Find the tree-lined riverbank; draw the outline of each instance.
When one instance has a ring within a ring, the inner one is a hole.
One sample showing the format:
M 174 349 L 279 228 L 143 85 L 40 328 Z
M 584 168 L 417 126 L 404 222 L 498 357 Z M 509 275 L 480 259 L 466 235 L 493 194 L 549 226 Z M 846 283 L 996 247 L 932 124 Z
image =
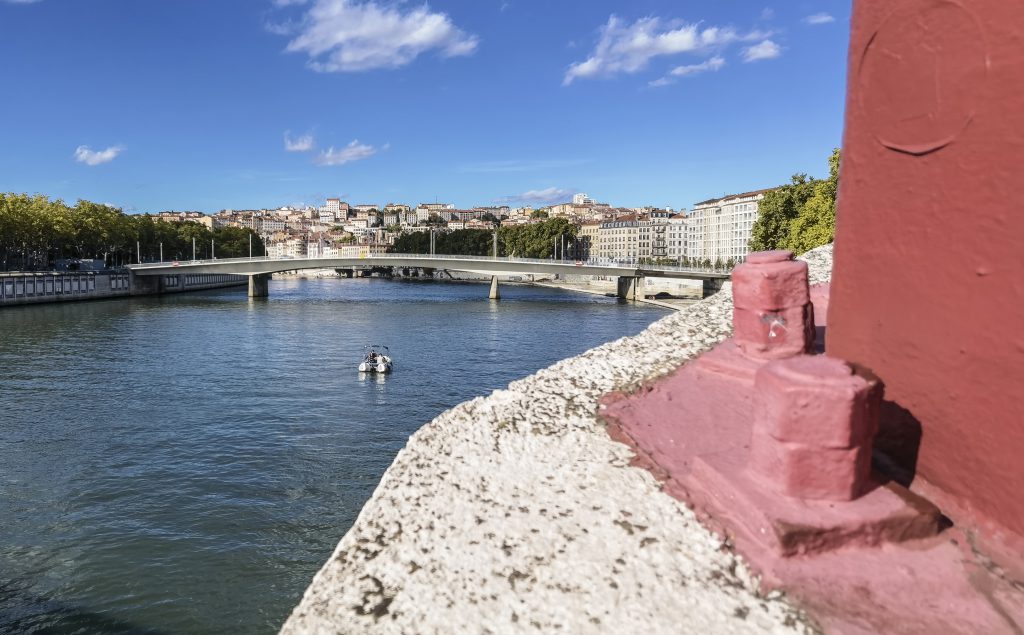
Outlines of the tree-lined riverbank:
M 117 266 L 133 262 L 158 260 L 162 253 L 164 260 L 192 258 L 194 244 L 197 257 L 241 257 L 249 254 L 250 239 L 255 253 L 264 254 L 264 247 L 261 238 L 249 229 L 230 227 L 209 228 L 194 222 L 163 222 L 146 215 L 130 215 L 115 207 L 82 200 L 72 205 L 40 195 L 0 192 L 0 270 L 50 270 L 61 260 L 89 259 L 103 260 L 108 266 Z

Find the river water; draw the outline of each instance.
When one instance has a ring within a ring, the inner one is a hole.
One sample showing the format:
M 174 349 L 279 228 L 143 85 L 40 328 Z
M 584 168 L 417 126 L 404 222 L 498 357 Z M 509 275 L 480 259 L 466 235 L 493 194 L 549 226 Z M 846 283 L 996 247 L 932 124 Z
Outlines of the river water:
M 637 332 L 667 313 L 662 309 L 558 290 L 505 285 L 501 302 L 488 301 L 482 284 L 329 279 L 272 281 L 270 299 L 249 301 L 242 288 L 163 297 L 0 309 L 0 633 L 272 633 L 279 627 L 346 530 L 409 435 L 445 409 L 604 342 Z M 361 377 L 355 368 L 367 343 L 389 344 L 395 361 L 395 373 L 385 378 Z

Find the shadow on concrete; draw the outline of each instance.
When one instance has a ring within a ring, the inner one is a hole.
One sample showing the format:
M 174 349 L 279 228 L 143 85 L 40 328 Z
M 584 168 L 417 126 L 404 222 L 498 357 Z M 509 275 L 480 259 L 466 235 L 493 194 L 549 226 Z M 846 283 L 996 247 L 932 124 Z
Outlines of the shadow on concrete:
M 922 427 L 920 421 L 908 410 L 896 403 L 888 400 L 882 400 L 878 434 L 875 441 L 873 458 L 875 469 L 905 487 L 909 487 L 914 480 L 922 436 Z

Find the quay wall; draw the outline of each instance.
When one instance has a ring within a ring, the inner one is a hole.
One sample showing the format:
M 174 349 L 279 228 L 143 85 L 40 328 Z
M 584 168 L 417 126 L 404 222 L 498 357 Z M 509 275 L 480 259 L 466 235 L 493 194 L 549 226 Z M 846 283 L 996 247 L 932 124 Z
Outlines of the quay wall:
M 127 270 L 92 272 L 21 272 L 0 274 L 0 307 L 6 306 L 75 301 L 184 292 L 243 285 L 248 282 L 245 276 L 225 274 L 178 274 L 159 276 L 138 276 Z

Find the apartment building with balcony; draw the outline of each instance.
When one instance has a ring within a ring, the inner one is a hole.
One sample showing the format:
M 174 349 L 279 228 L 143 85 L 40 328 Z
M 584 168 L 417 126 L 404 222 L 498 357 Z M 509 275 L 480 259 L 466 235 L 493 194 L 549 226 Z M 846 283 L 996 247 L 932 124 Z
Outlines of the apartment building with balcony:
M 748 244 L 750 240 L 752 228 L 757 219 L 759 203 L 769 189 L 764 189 L 703 201 L 695 204 L 686 218 L 687 230 L 685 255 L 692 258 L 726 262 L 731 260 L 737 263 L 744 261 L 749 252 Z
M 685 213 L 679 213 L 671 216 L 667 219 L 666 234 L 666 258 L 677 262 L 681 262 L 683 258 L 688 256 L 687 250 L 688 234 L 688 226 Z
M 619 260 L 627 260 L 639 257 L 639 227 L 637 214 L 628 214 L 600 224 L 598 247 L 599 245 L 598 257 Z

